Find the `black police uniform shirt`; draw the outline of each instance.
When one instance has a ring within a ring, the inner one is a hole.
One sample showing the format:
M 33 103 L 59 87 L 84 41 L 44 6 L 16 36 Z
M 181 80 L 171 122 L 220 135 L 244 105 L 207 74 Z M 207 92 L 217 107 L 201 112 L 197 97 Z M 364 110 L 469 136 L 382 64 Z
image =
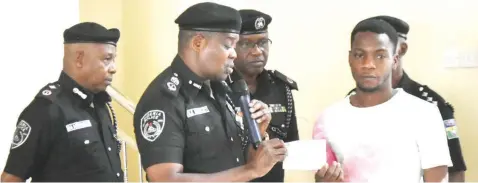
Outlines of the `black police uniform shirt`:
M 112 182 L 118 182 L 123 181 L 123 175 L 119 153 L 119 145 L 115 137 L 116 132 L 111 123 L 110 114 L 106 104 L 110 99 L 106 92 L 99 93 L 95 95 L 86 91 L 67 75 L 63 71 L 57 82 L 46 85 L 20 115 L 10 152 L 4 171 L 8 173 L 19 177 L 25 180 L 31 177 L 33 182 Z
M 448 140 L 448 144 L 451 158 L 453 166 L 448 168 L 450 173 L 461 171 L 466 171 L 466 165 L 463 157 L 459 138 L 457 135 L 457 130 L 456 123 L 454 117 L 454 109 L 452 105 L 444 100 L 440 95 L 425 85 L 423 85 L 413 80 L 405 73 L 404 73 L 402 78 L 397 85 L 397 88 L 402 88 L 408 93 L 429 102 L 434 104 L 438 107 L 442 117 L 444 121 L 444 127 L 445 127 Z M 355 88 L 348 93 L 348 95 L 355 94 Z
M 242 133 L 241 125 L 236 122 L 234 117 L 235 111 L 228 98 L 226 85 L 221 82 L 210 82 L 210 88 L 206 81 L 195 74 L 188 68 L 180 57 L 176 56 L 171 65 L 155 78 L 149 85 L 141 97 L 134 114 L 134 128 L 142 164 L 145 169 L 153 165 L 163 163 L 177 163 L 183 165 L 185 173 L 213 173 L 239 166 L 244 164 L 244 149 L 247 144 L 243 144 L 241 139 Z
M 285 142 L 291 142 L 289 141 L 299 140 L 298 130 L 293 97 L 292 94 L 292 90 L 298 90 L 297 83 L 278 71 L 272 70 L 264 70 L 257 78 L 257 85 L 255 93 L 250 93 L 251 100 L 256 99 L 261 101 L 268 105 L 272 116 L 272 119 L 267 130 L 270 139 L 275 138 L 281 139 Z M 252 181 L 265 182 L 284 182 L 284 172 L 281 161 L 273 167 L 269 173 L 262 177 Z M 236 120 L 243 120 L 243 118 L 240 107 L 236 107 Z M 233 93 L 232 100 L 238 105 L 240 95 Z M 231 83 L 226 78 L 226 82 Z

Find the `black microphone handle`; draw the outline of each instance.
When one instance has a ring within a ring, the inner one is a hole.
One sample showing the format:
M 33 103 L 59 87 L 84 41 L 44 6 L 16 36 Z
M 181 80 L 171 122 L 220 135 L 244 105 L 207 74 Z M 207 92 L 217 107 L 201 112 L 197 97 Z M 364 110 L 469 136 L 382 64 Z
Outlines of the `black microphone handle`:
M 243 116 L 247 123 L 248 128 L 249 130 L 249 134 L 252 140 L 252 142 L 251 142 L 254 148 L 257 149 L 262 140 L 259 129 L 255 120 L 253 119 L 252 119 L 250 110 L 249 106 L 250 100 L 250 96 L 248 95 L 241 95 L 239 99 L 240 106 L 243 113 Z

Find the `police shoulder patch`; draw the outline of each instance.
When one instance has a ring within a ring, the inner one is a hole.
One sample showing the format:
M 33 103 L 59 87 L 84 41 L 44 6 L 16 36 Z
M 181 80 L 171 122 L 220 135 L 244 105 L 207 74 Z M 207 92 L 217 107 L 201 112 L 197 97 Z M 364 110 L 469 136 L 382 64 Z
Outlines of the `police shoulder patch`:
M 444 120 L 445 127 L 451 127 L 456 126 L 455 119 L 447 119 L 449 120 Z
M 278 79 L 279 79 L 288 85 L 292 89 L 298 90 L 298 84 L 293 80 L 280 72 L 276 70 L 269 70 L 268 72 L 273 76 Z
M 20 120 L 20 122 L 18 123 L 15 131 L 13 140 L 11 145 L 11 149 L 15 149 L 19 147 L 24 144 L 27 140 L 32 130 L 31 126 L 24 120 Z
M 151 110 L 147 112 L 146 112 L 141 119 L 141 133 L 144 139 L 151 142 L 155 141 L 161 134 L 164 128 L 165 124 L 165 113 L 161 110 Z

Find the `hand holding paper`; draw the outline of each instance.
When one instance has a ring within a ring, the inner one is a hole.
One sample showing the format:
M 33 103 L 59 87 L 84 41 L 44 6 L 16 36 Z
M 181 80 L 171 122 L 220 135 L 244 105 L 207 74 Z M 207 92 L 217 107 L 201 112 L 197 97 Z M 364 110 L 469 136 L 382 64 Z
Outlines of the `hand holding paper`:
M 326 140 L 300 140 L 298 141 L 289 142 L 285 144 L 287 149 L 287 155 L 283 163 L 283 169 L 288 170 L 312 170 L 316 171 L 322 168 L 327 162 L 326 157 Z

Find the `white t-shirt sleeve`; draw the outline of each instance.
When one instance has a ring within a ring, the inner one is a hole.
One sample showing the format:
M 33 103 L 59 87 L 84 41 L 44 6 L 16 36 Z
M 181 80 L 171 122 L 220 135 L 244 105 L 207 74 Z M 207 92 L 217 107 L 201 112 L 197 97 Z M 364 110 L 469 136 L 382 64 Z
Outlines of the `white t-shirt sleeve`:
M 436 106 L 428 105 L 430 106 L 425 106 L 420 110 L 421 121 L 419 121 L 417 131 L 418 136 L 417 143 L 419 151 L 421 162 L 421 169 L 428 169 L 444 165 L 448 166 L 452 166 L 452 163 L 449 152 L 444 124 L 439 111 Z

